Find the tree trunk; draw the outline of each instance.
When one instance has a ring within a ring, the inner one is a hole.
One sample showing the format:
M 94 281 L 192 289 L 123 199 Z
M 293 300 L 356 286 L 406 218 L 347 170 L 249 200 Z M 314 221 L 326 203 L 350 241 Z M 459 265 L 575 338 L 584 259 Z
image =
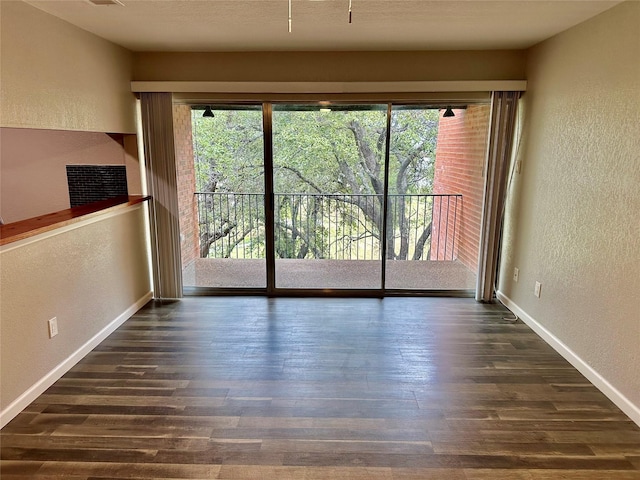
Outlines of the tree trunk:
M 426 228 L 425 228 L 420 236 L 416 242 L 416 248 L 412 260 L 421 260 L 425 242 L 431 238 L 432 226 L 432 222 L 430 222 Z M 428 256 L 427 254 L 427 259 L 429 259 Z

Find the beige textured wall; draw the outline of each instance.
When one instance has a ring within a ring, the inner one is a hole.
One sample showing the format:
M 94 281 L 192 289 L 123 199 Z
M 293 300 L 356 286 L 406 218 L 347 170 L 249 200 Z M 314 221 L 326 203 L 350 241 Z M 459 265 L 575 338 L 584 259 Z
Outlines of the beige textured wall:
M 1 1 L 0 6 L 0 124 L 5 127 L 16 127 L 94 131 L 117 133 L 135 133 L 135 98 L 130 89 L 132 54 L 126 50 L 19 1 Z
M 0 311 L 0 383 L 2 387 L 0 410 L 4 409 L 24 392 L 150 291 L 144 227 L 144 204 L 118 215 L 8 251 L 4 248 L 0 251 L 2 296 Z M 48 339 L 47 320 L 55 316 L 58 320 L 59 334 L 52 339 Z
M 640 2 L 624 3 L 533 48 L 528 59 L 528 90 L 524 98 L 524 128 L 520 154 L 523 169 L 511 186 L 500 289 L 530 316 L 545 327 L 640 409 L 640 178 Z M 536 298 L 533 293 L 535 280 L 542 282 L 541 298 Z M 519 283 L 512 281 L 513 266 L 521 268 Z
M 3 196 L 26 189 L 24 185 L 11 185 L 28 179 L 29 191 L 48 204 L 48 212 L 67 207 L 58 203 L 64 169 L 58 168 L 54 176 L 51 168 L 62 163 L 118 162 L 127 166 L 130 193 L 138 193 L 140 178 L 137 166 L 136 129 L 136 100 L 130 89 L 132 53 L 18 1 L 1 1 L 0 88 L 0 124 L 3 128 L 1 168 Z M 149 293 L 150 287 L 144 215 L 144 205 L 14 249 L 10 245 L 0 250 L 0 283 L 1 287 L 0 318 L 0 383 L 2 387 L 0 406 L 3 410 L 106 327 Z M 48 339 L 47 319 L 58 317 L 59 335 Z
M 525 73 L 525 51 L 426 51 L 422 52 L 256 52 L 234 53 L 166 53 L 140 52 L 135 54 L 133 79 L 139 81 L 265 81 L 280 82 L 365 81 L 435 81 L 458 80 L 522 80 Z

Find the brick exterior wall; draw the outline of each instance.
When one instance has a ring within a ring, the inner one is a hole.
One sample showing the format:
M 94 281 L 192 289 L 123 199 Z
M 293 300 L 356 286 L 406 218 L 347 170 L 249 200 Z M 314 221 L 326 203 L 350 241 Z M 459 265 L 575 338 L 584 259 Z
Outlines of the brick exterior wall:
M 446 259 L 457 259 L 473 271 L 477 270 L 484 183 L 484 171 L 490 109 L 490 105 L 471 105 L 465 110 L 455 110 L 455 117 L 443 117 L 441 112 L 437 142 L 434 187 L 434 194 L 463 194 L 462 203 L 457 205 L 457 224 L 455 228 L 455 236 L 450 235 L 446 237 L 447 213 L 449 214 L 448 223 L 449 234 L 453 231 L 454 211 L 455 207 L 454 203 L 437 205 L 434 211 L 431 256 L 432 260 L 444 260 L 444 246 L 446 242 L 447 250 Z M 440 245 L 437 253 L 438 241 Z
M 181 236 L 181 254 L 183 270 L 199 256 L 199 246 L 197 206 L 194 195 L 195 189 L 195 172 L 193 150 L 191 115 L 191 108 L 187 105 L 174 105 L 173 110 L 175 147 L 176 151 L 176 166 L 178 197 L 179 217 Z

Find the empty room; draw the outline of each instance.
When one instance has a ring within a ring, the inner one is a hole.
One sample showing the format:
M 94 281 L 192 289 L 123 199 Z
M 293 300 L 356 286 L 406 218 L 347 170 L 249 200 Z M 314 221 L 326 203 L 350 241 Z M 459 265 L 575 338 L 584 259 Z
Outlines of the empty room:
M 491 479 L 640 479 L 640 125 L 640 2 L 632 0 L 557 1 L 223 0 L 0 0 L 0 476 L 3 480 L 218 479 Z

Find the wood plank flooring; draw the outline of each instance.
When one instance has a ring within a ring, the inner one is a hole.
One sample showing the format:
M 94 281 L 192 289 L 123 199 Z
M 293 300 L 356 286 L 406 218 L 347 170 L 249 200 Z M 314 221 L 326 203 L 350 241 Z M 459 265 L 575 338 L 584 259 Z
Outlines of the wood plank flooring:
M 502 319 L 507 313 L 501 306 L 479 304 L 470 299 L 414 298 L 361 299 L 223 298 L 194 297 L 171 303 L 152 302 L 135 315 L 1 431 L 1 480 L 48 479 L 90 480 L 137 479 L 302 479 L 467 480 L 640 479 L 640 429 L 524 324 Z

